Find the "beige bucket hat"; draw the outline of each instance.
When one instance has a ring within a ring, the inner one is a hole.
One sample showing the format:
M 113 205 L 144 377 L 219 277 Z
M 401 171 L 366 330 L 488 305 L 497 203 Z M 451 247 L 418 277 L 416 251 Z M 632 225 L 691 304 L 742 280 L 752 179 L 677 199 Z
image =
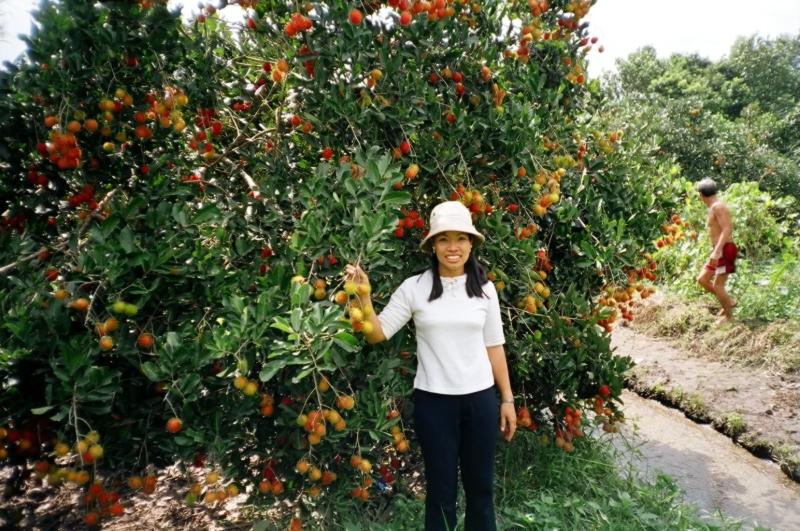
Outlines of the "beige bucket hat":
M 432 247 L 432 242 L 431 238 L 442 232 L 451 231 L 457 231 L 471 234 L 475 236 L 473 247 L 477 247 L 484 243 L 485 239 L 483 235 L 477 231 L 473 225 L 469 209 L 462 203 L 458 201 L 446 201 L 437 205 L 432 211 L 430 217 L 430 230 L 427 236 L 420 244 L 420 248 L 431 253 Z

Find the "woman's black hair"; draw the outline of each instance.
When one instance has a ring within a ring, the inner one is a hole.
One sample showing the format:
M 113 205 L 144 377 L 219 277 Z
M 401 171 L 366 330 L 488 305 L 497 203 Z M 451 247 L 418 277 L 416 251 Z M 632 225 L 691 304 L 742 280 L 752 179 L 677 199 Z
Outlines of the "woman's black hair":
M 489 297 L 482 291 L 482 286 L 488 282 L 488 278 L 484 267 L 479 263 L 475 257 L 474 251 L 471 251 L 465 264 L 465 272 L 467 276 L 466 289 L 469 297 Z M 439 269 L 439 261 L 435 253 L 431 253 L 430 270 L 433 277 L 432 289 L 428 301 L 431 302 L 442 296 L 444 290 L 441 280 Z M 468 235 L 471 243 L 475 240 L 472 235 Z

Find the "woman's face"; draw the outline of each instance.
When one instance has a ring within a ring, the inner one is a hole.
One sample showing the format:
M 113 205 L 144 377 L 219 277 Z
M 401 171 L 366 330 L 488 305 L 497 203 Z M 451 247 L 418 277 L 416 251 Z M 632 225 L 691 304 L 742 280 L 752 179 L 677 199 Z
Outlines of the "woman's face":
M 433 247 L 440 266 L 440 274 L 447 276 L 459 276 L 464 274 L 464 266 L 468 258 L 471 251 L 471 244 L 470 237 L 467 233 L 455 231 L 447 231 L 436 235 L 433 239 Z

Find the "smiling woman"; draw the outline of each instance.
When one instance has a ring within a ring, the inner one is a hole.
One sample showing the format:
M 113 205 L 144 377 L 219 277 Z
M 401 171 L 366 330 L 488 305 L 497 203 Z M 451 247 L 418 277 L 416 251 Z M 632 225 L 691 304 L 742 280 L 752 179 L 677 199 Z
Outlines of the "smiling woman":
M 435 253 L 440 265 L 440 276 L 447 277 L 455 277 L 464 274 L 464 265 L 470 255 L 470 250 L 472 246 L 472 239 L 470 235 L 466 233 L 457 231 L 449 231 L 436 235 L 434 241 Z
M 436 206 L 431 213 L 431 229 L 419 246 L 426 251 L 433 250 L 429 269 L 421 274 L 408 278 L 393 295 L 380 315 L 371 318 L 374 328 L 367 338 L 371 344 L 393 337 L 412 317 L 415 325 L 419 364 L 414 382 L 414 423 L 425 463 L 427 489 L 425 519 L 425 530 L 453 529 L 456 524 L 456 504 L 459 461 L 467 500 L 465 527 L 490 531 L 496 529 L 492 488 L 497 437 L 497 417 L 499 412 L 501 432 L 510 441 L 515 431 L 516 417 L 504 347 L 505 342 L 497 292 L 473 254 L 473 249 L 484 243 L 485 237 L 474 228 L 468 208 L 458 201 L 445 201 Z M 369 283 L 361 268 L 348 265 L 345 272 L 358 282 Z M 369 294 L 365 294 L 361 307 L 371 306 Z M 502 397 L 502 406 L 497 408 L 496 389 Z

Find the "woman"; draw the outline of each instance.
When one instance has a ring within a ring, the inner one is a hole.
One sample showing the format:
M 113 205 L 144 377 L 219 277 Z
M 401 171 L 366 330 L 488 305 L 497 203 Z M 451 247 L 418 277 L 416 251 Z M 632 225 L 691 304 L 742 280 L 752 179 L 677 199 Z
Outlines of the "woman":
M 425 251 L 433 250 L 430 269 L 403 282 L 380 315 L 371 314 L 368 319 L 373 325 L 373 331 L 365 337 L 373 345 L 391 337 L 413 317 L 416 329 L 418 368 L 414 383 L 414 425 L 424 459 L 427 488 L 425 511 L 425 527 L 426 531 L 453 530 L 456 524 L 456 502 L 459 464 L 466 497 L 465 531 L 494 531 L 496 527 L 493 500 L 493 483 L 498 412 L 496 388 L 501 395 L 500 428 L 508 442 L 514 436 L 516 417 L 503 345 L 505 342 L 497 292 L 472 253 L 472 248 L 483 244 L 484 238 L 473 226 L 469 210 L 459 201 L 447 201 L 436 206 L 431 213 L 429 234 L 419 246 Z M 361 268 L 347 264 L 346 277 L 359 283 L 369 283 L 368 277 Z M 358 297 L 362 307 L 371 304 L 369 294 Z

